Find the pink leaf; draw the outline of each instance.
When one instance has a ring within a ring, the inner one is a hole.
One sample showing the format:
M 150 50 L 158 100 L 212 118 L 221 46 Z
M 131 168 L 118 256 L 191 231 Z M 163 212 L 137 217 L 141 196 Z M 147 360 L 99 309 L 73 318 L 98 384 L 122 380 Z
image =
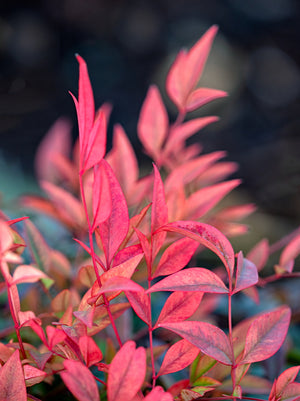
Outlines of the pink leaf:
M 192 363 L 199 353 L 199 349 L 184 339 L 177 342 L 170 347 L 167 352 L 165 356 L 157 376 L 161 376 L 162 375 L 176 372 L 185 368 Z
M 200 175 L 197 181 L 197 183 L 203 187 L 214 184 L 223 180 L 238 170 L 238 164 L 233 162 L 220 162 L 216 164 L 215 164 L 207 169 L 207 170 Z
M 108 374 L 107 389 L 108 401 L 129 401 L 136 395 L 143 383 L 146 371 L 146 353 L 144 348 L 140 347 L 136 349 L 134 341 L 127 341 L 115 356 L 110 365 Z
M 30 365 L 24 365 L 23 368 L 24 372 L 24 376 L 26 385 L 26 387 L 28 387 L 41 382 L 44 380 L 47 375 L 47 373 Z
M 150 293 L 160 291 L 199 291 L 203 292 L 224 294 L 228 293 L 228 289 L 220 278 L 216 274 L 209 270 L 204 268 L 199 268 L 195 267 L 182 270 L 171 275 L 163 279 L 157 283 L 152 286 L 146 293 Z
M 0 221 L 0 253 L 2 254 L 9 250 L 13 244 L 13 240 L 10 229 L 9 228 L 6 222 Z
M 218 27 L 214 25 L 206 31 L 202 37 L 198 41 L 189 51 L 186 63 L 186 82 L 187 92 L 190 93 L 192 89 L 196 86 L 201 76 L 207 59 L 215 36 L 218 30 Z
M 195 110 L 212 101 L 219 98 L 226 97 L 227 93 L 221 90 L 214 89 L 208 88 L 201 88 L 194 90 L 190 95 L 187 100 L 186 107 L 187 112 Z
M 162 387 L 158 386 L 157 386 L 149 393 L 148 393 L 144 400 L 145 401 L 173 401 L 173 398 L 171 394 L 167 392 L 164 391 Z
M 106 150 L 107 123 L 106 120 L 105 112 L 100 109 L 98 113 L 95 121 L 91 131 L 89 137 L 87 145 L 84 163 L 82 167 L 82 171 L 85 171 L 94 166 L 101 161 L 105 154 Z
M 157 229 L 164 225 L 168 222 L 168 212 L 165 197 L 163 183 L 158 170 L 154 164 L 154 180 L 153 195 L 152 204 L 151 219 L 152 253 L 152 258 L 156 255 L 164 241 L 166 234 L 162 232 L 155 234 L 153 234 Z
M 49 182 L 43 181 L 40 184 L 41 186 L 48 195 L 59 212 L 67 221 L 73 224 L 75 223 L 79 226 L 83 225 L 85 220 L 84 213 L 82 206 L 79 200 L 75 198 L 72 194 L 61 188 Z
M 188 52 L 182 51 L 179 53 L 167 76 L 166 86 L 167 92 L 169 96 L 181 111 L 185 110 L 187 100 L 200 78 L 209 53 L 214 37 L 217 31 L 217 26 L 212 26 Z
M 13 284 L 28 283 L 32 283 L 36 282 L 41 279 L 46 278 L 50 278 L 40 270 L 32 266 L 28 265 L 22 265 L 17 267 L 13 275 Z
M 95 166 L 94 170 L 93 193 L 93 220 L 92 231 L 97 227 L 103 222 L 108 219 L 112 211 L 112 204 L 109 179 L 106 172 L 107 170 L 105 166 L 103 160 L 97 165 Z
M 186 214 L 190 220 L 197 220 L 209 211 L 231 191 L 241 183 L 242 180 L 236 179 L 229 181 L 220 183 L 210 186 L 201 189 L 195 192 L 186 200 L 186 204 L 185 206 L 187 210 Z
M 94 123 L 95 109 L 93 93 L 89 77 L 86 63 L 82 57 L 78 55 L 76 55 L 77 60 L 79 64 L 79 79 L 78 102 L 78 117 L 80 133 L 81 150 L 85 150 L 88 144 L 88 136 L 91 130 Z
M 186 65 L 187 56 L 187 52 L 185 50 L 181 50 L 178 54 L 175 60 L 168 73 L 166 81 L 166 90 L 171 100 L 175 103 L 179 110 L 184 110 L 186 97 L 187 96 L 186 91 L 187 93 L 184 83 L 184 77 Z
M 162 275 L 168 275 L 176 272 L 180 270 L 188 264 L 199 245 L 199 242 L 192 240 L 188 238 L 183 238 L 172 243 L 165 251 L 162 255 L 160 259 L 159 263 L 154 273 L 152 279 Z
M 279 263 L 280 267 L 284 268 L 288 273 L 292 272 L 295 258 L 300 254 L 300 235 L 298 235 L 285 247 L 281 254 Z
M 213 116 L 211 117 L 207 117 L 197 118 L 186 122 L 172 128 L 164 149 L 164 152 L 169 152 L 176 148 L 177 144 L 182 142 L 189 138 L 189 137 L 193 135 L 206 126 L 216 121 L 218 121 L 218 117 Z
M 66 336 L 66 335 L 61 329 L 52 327 L 53 326 L 47 326 L 46 329 L 46 331 L 48 339 L 49 348 L 52 349 L 56 346 L 54 345 L 56 345 L 65 340 Z
M 56 170 L 54 167 L 54 161 L 57 155 L 68 157 L 71 149 L 71 126 L 70 121 L 64 118 L 59 118 L 53 125 L 47 133 L 40 144 L 36 155 L 35 162 L 35 169 L 37 176 L 39 180 L 45 180 L 50 182 L 55 183 L 56 179 L 59 178 Z
M 145 290 L 140 285 L 129 279 L 125 277 L 120 277 L 116 276 L 107 280 L 101 287 L 98 292 L 98 294 L 107 293 L 105 292 L 123 291 L 142 292 Z
M 285 370 L 278 378 L 278 379 L 274 381 L 272 389 L 269 398 L 269 400 L 276 399 L 280 399 L 281 396 L 283 392 L 296 378 L 299 372 L 300 366 L 296 366 Z M 299 392 L 299 397 L 300 395 L 300 390 Z
M 235 287 L 233 293 L 234 294 L 246 288 L 248 288 L 254 285 L 258 282 L 258 274 L 256 266 L 251 262 L 243 257 L 243 256 L 242 252 L 239 252 L 237 260 L 236 280 Z
M 197 309 L 203 297 L 203 293 L 200 292 L 192 293 L 180 291 L 176 291 L 170 295 L 164 305 L 155 325 L 155 328 L 160 324 L 167 322 L 180 322 L 192 316 Z
M 178 183 L 182 183 L 184 185 L 188 184 L 199 177 L 199 175 L 218 160 L 226 155 L 225 152 L 219 151 L 202 156 L 196 158 L 189 161 L 178 167 L 171 172 L 167 178 L 165 182 L 165 190 L 168 195 L 173 189 L 173 188 L 178 186 Z
M 138 168 L 137 160 L 133 149 L 129 140 L 128 139 L 122 126 L 118 124 L 114 125 L 113 146 L 112 150 L 106 159 L 110 164 L 123 190 L 126 197 L 129 195 L 138 178 L 139 173 Z
M 168 128 L 168 118 L 167 113 L 158 89 L 154 84 L 149 89 L 145 100 L 141 110 L 137 128 L 138 130 L 138 135 L 147 153 L 155 159 L 155 160 L 159 158 L 161 148 L 166 137 Z
M 281 346 L 287 334 L 291 316 L 291 312 L 289 308 L 284 306 L 272 311 L 261 315 L 251 323 L 247 333 L 243 357 L 240 364 L 251 363 L 267 359 L 273 355 Z
M 99 348 L 95 342 L 91 337 L 86 336 L 82 336 L 79 340 L 79 347 L 82 355 L 87 366 L 89 367 L 101 361 L 103 357 L 101 350 Z
M 300 383 L 292 383 L 287 386 L 287 387 L 283 392 L 281 396 L 280 401 L 299 401 L 300 397 Z
M 250 250 L 246 256 L 246 258 L 252 262 L 256 265 L 258 271 L 260 271 L 265 265 L 269 257 L 269 245 L 267 240 L 263 239 L 258 243 Z
M 143 292 L 132 292 L 126 291 L 125 293 L 131 306 L 139 317 L 147 324 L 150 325 L 151 321 L 150 312 L 150 303 L 148 295 Z
M 215 326 L 206 322 L 192 321 L 184 321 L 186 322 L 166 323 L 159 325 L 159 327 L 163 327 L 174 332 L 182 337 L 201 350 L 205 354 L 226 365 L 232 365 L 233 358 L 232 351 L 228 338 L 222 330 Z
M 137 235 L 144 253 L 145 258 L 148 268 L 151 267 L 151 250 L 149 242 L 147 238 L 142 232 L 137 229 L 135 229 L 135 231 Z
M 66 370 L 60 373 L 61 376 L 64 382 L 73 395 L 80 401 L 100 401 L 99 393 L 96 382 L 93 375 L 87 367 L 80 362 L 75 360 L 64 360 L 64 367 Z
M 102 162 L 109 182 L 111 195 L 111 202 L 112 212 L 107 220 L 99 225 L 99 231 L 103 247 L 107 262 L 107 267 L 109 267 L 116 252 L 124 239 L 125 238 L 129 228 L 129 217 L 127 205 L 124 195 L 118 182 L 111 168 L 107 162 L 104 159 Z
M 210 249 L 221 259 L 225 266 L 228 272 L 229 278 L 232 278 L 234 266 L 234 261 L 235 261 L 233 248 L 227 238 L 218 230 L 212 226 L 204 223 L 200 223 L 192 221 L 178 221 L 176 222 L 170 223 L 161 228 L 162 230 L 179 233 L 197 241 L 206 247 Z
M 6 363 L 1 367 L 0 372 L 0 399 L 4 401 L 27 401 L 27 396 L 25 382 L 21 363 L 19 354 L 19 350 L 16 350 L 10 357 Z

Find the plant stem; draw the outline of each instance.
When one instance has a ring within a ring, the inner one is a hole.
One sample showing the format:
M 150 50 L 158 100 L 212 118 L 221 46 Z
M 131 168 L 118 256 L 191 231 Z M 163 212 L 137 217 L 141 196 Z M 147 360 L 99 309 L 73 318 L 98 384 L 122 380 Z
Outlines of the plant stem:
M 233 392 L 236 386 L 235 373 L 236 366 L 235 368 L 235 361 L 233 345 L 232 326 L 232 280 L 230 276 L 229 280 L 229 284 L 228 303 L 228 318 L 229 338 L 230 343 L 231 347 L 232 353 L 233 362 L 232 360 L 231 374 L 233 390 Z

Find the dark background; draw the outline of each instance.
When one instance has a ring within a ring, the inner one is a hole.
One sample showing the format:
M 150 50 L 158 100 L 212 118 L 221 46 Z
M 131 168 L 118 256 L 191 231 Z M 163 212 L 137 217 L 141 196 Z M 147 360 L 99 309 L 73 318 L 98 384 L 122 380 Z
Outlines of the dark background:
M 300 4 L 298 0 L 82 0 L 60 0 L 26 1 L 0 0 L 0 122 L 2 173 L 9 180 L 16 164 L 19 174 L 32 175 L 34 154 L 40 141 L 53 122 L 60 116 L 68 116 L 74 123 L 74 138 L 77 133 L 74 107 L 68 89 L 77 95 L 78 66 L 73 54 L 78 53 L 86 59 L 95 95 L 96 106 L 107 100 L 114 104 L 109 134 L 114 122 L 120 122 L 132 140 L 136 149 L 140 149 L 136 134 L 136 125 L 140 108 L 150 83 L 158 84 L 168 105 L 171 120 L 175 118 L 175 109 L 165 94 L 164 81 L 171 62 L 181 47 L 191 47 L 210 25 L 218 24 L 220 29 L 200 85 L 229 91 L 230 96 L 202 109 L 199 115 L 218 114 L 222 120 L 194 137 L 203 142 L 205 152 L 223 149 L 228 151 L 228 160 L 237 161 L 241 167 L 237 175 L 245 180 L 242 188 L 250 200 L 256 202 L 261 210 L 288 220 L 295 226 L 300 223 L 300 115 L 299 100 L 300 82 L 299 59 L 299 18 Z M 6 186 L 2 179 L 0 191 L 5 192 Z

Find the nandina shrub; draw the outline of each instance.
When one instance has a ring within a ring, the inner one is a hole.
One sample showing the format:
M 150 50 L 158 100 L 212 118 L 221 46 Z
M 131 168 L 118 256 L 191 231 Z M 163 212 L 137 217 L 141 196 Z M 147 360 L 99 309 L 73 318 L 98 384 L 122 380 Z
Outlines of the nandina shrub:
M 255 210 L 252 204 L 213 209 L 241 181 L 225 179 L 237 169 L 236 163 L 220 161 L 225 155 L 224 151 L 202 155 L 199 143 L 186 147 L 186 140 L 201 129 L 217 120 L 214 116 L 186 120 L 188 113 L 215 99 L 226 96 L 226 92 L 197 86 L 217 29 L 212 26 L 189 51 L 181 51 L 168 72 L 166 83 L 166 92 L 178 109 L 177 119 L 171 124 L 158 88 L 151 85 L 141 109 L 137 130 L 145 151 L 153 160 L 153 172 L 141 178 L 136 157 L 123 128 L 119 125 L 114 126 L 112 150 L 106 155 L 106 131 L 111 105 L 105 104 L 95 113 L 94 99 L 85 61 L 78 54 L 79 72 L 79 89 L 78 100 L 73 96 L 78 118 L 79 140 L 71 151 L 70 128 L 66 121 L 60 119 L 50 131 L 39 148 L 36 160 L 38 179 L 47 197 L 28 196 L 22 197 L 22 204 L 55 218 L 66 230 L 77 248 L 75 256 L 53 249 L 35 225 L 25 217 L 10 221 L 2 212 L 0 224 L 1 289 L 6 295 L 5 316 L 10 319 L 10 324 L 2 333 L 3 340 L 0 344 L 0 399 L 10 401 L 58 399 L 77 399 L 81 401 L 157 401 L 207 399 L 251 399 L 260 394 L 272 401 L 300 399 L 300 384 L 295 382 L 300 366 L 286 368 L 273 383 L 260 375 L 255 375 L 255 368 L 278 351 L 286 338 L 292 313 L 286 304 L 247 318 L 233 325 L 232 300 L 236 297 L 249 297 L 259 303 L 259 288 L 281 278 L 299 276 L 293 270 L 295 258 L 300 254 L 300 236 L 296 234 L 270 247 L 264 238 L 244 257 L 242 252 L 235 253 L 228 237 L 243 235 L 248 228 L 239 221 Z M 283 247 L 273 275 L 261 278 L 259 274 L 267 263 L 270 254 Z M 220 299 L 227 299 L 227 323 L 219 326 L 213 313 Z M 201 253 L 206 247 L 217 257 L 220 267 L 202 266 Z M 168 294 L 162 307 L 157 301 L 162 294 Z M 22 231 L 17 231 L 14 225 L 22 220 Z M 132 316 L 138 329 L 133 331 Z M 160 307 L 158 317 L 153 311 Z

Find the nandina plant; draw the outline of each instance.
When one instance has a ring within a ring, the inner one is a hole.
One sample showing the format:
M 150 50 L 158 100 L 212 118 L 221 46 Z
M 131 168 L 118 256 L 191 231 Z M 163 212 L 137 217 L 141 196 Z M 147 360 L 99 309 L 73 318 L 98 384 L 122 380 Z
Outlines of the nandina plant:
M 1 212 L 0 230 L 1 290 L 6 294 L 7 306 L 5 312 L 11 323 L 1 332 L 3 340 L 0 344 L 0 400 L 13 401 L 74 398 L 80 401 L 171 401 L 244 399 L 257 400 L 260 393 L 271 401 L 300 400 L 300 384 L 296 380 L 300 366 L 286 368 L 273 383 L 256 374 L 252 364 L 258 365 L 275 354 L 283 344 L 290 324 L 291 311 L 288 305 L 283 305 L 248 318 L 233 325 L 232 300 L 235 296 L 248 297 L 259 303 L 259 288 L 284 277 L 298 277 L 299 273 L 293 271 L 294 261 L 300 252 L 300 235 L 296 233 L 271 246 L 264 238 L 244 257 L 242 252 L 235 252 L 227 237 L 245 234 L 247 227 L 239 221 L 255 210 L 252 204 L 213 209 L 241 181 L 225 179 L 238 168 L 235 163 L 220 161 L 225 155 L 225 151 L 201 155 L 200 144 L 186 146 L 186 140 L 201 129 L 217 120 L 214 116 L 186 120 L 188 113 L 215 99 L 226 96 L 224 91 L 197 87 L 217 29 L 214 25 L 189 51 L 181 51 L 168 72 L 165 90 L 178 109 L 177 119 L 171 124 L 158 87 L 151 86 L 142 105 L 137 130 L 145 151 L 153 160 L 153 172 L 141 177 L 135 155 L 122 126 L 115 125 L 112 150 L 106 154 L 106 132 L 111 106 L 105 103 L 96 111 L 86 63 L 78 54 L 79 88 L 78 99 L 72 94 L 78 117 L 79 139 L 71 153 L 70 128 L 68 122 L 60 119 L 46 136 L 38 151 L 36 162 L 38 179 L 47 197 L 28 196 L 22 197 L 22 204 L 55 218 L 66 229 L 77 248 L 76 254 L 70 256 L 52 248 L 34 224 L 24 216 L 12 221 Z M 283 248 L 273 274 L 262 278 L 258 275 L 267 263 L 270 255 Z M 227 302 L 227 325 L 217 325 L 213 312 L 222 298 Z M 202 251 L 208 248 L 216 257 L 218 265 L 200 267 Z M 162 307 L 158 296 L 168 293 Z M 13 227 L 23 220 L 21 233 Z M 134 318 L 138 329 L 134 331 L 130 323 Z

